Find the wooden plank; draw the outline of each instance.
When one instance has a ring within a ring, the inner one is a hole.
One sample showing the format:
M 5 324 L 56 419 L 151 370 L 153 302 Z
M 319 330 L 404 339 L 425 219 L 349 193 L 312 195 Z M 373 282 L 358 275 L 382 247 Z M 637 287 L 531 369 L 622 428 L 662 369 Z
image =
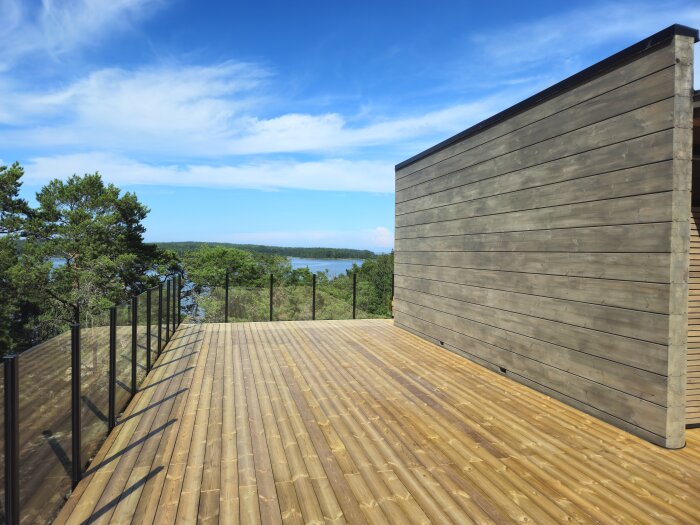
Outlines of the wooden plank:
M 396 180 L 396 192 L 428 186 L 437 187 L 433 182 L 458 171 L 462 173 L 469 172 L 471 177 L 485 169 L 490 172 L 491 176 L 537 165 L 582 153 L 614 143 L 635 139 L 641 136 L 673 128 L 673 97 L 638 108 L 628 113 L 611 117 L 573 131 L 553 136 L 548 139 L 502 154 L 491 155 L 490 144 L 486 144 L 476 156 L 471 150 L 468 155 L 461 155 L 450 158 L 439 164 L 433 166 L 418 174 Z M 401 195 L 401 201 L 411 197 L 413 191 Z M 668 160 L 664 156 L 656 160 Z
M 476 305 L 507 312 L 513 312 L 533 317 L 529 322 L 536 323 L 541 319 L 559 322 L 611 334 L 619 335 L 665 345 L 668 339 L 668 314 L 642 312 L 629 309 L 606 306 L 492 289 L 427 279 L 401 276 L 397 276 L 395 298 L 413 301 L 416 292 L 462 302 L 467 304 L 449 303 L 458 311 L 467 312 Z
M 612 253 L 617 252 L 668 253 L 670 249 L 670 238 L 671 226 L 668 222 L 654 224 L 638 224 L 619 226 L 603 226 L 587 228 L 572 228 L 548 230 L 466 235 L 458 235 L 446 237 L 427 237 L 416 239 L 397 239 L 394 246 L 397 251 L 407 250 L 428 252 L 441 251 L 478 251 L 523 252 L 529 251 L 546 252 L 599 252 Z
M 462 323 L 471 330 L 478 330 L 474 324 L 492 329 L 499 329 L 511 334 L 519 334 L 533 339 L 578 351 L 644 370 L 663 375 L 667 357 L 664 345 L 597 331 L 545 319 L 536 319 L 532 316 L 470 304 L 455 300 L 414 291 L 410 291 L 411 301 L 401 297 L 402 289 L 397 289 L 395 300 L 395 309 L 409 313 L 414 305 L 421 308 L 428 308 L 434 318 L 443 317 L 455 325 Z M 609 351 L 614 347 L 614 352 Z
M 675 59 L 673 47 L 669 45 L 656 51 L 650 55 L 615 69 L 580 86 L 534 107 L 461 142 L 437 152 L 429 157 L 418 161 L 402 169 L 397 171 L 397 177 L 403 177 L 431 165 L 468 150 L 485 142 L 518 130 L 523 127 L 538 121 L 605 93 L 618 88 L 663 69 L 673 64 Z
M 395 276 L 411 277 L 520 293 L 553 298 L 645 311 L 664 313 L 668 313 L 668 287 L 661 283 L 645 283 L 626 281 L 537 274 L 525 272 L 516 272 L 480 269 L 455 268 L 395 263 Z
M 632 168 L 558 182 L 549 183 L 542 177 L 523 177 L 522 173 L 492 178 L 398 204 L 396 208 L 396 225 L 400 227 L 433 222 L 449 217 L 453 219 L 488 215 L 563 205 L 597 201 L 673 190 L 667 176 L 672 170 L 672 161 L 663 161 Z
M 124 423 L 98 454 L 99 467 L 72 495 L 56 523 L 106 522 L 175 523 L 192 515 L 191 502 L 196 501 L 195 521 L 232 518 L 228 523 L 242 521 L 261 507 L 258 498 L 243 503 L 243 514 L 239 517 L 236 503 L 225 505 L 224 494 L 240 494 L 244 500 L 273 478 L 275 482 L 259 491 L 273 490 L 284 522 L 379 523 L 413 522 L 500 523 L 516 520 L 537 523 L 632 521 L 642 523 L 689 523 L 700 509 L 694 495 L 700 491 L 700 440 L 689 430 L 687 448 L 667 452 L 509 379 L 487 370 L 394 326 L 387 320 L 357 320 L 190 326 L 169 355 L 165 354 L 142 391 L 126 411 Z M 126 429 L 151 428 L 170 418 L 178 422 L 139 444 Z M 114 478 L 124 485 L 118 497 L 98 506 L 94 504 Z M 255 490 L 237 481 L 237 462 L 250 463 Z M 129 463 L 129 451 L 139 450 L 126 482 L 113 463 Z M 188 476 L 182 465 L 201 473 L 200 483 Z M 159 468 L 163 468 L 139 485 L 131 484 Z M 237 432 L 251 432 L 250 438 L 237 439 Z M 218 478 L 219 496 L 210 497 Z M 202 434 L 207 441 L 203 452 L 199 452 Z M 184 396 L 169 397 L 186 387 Z M 105 509 L 116 509 L 108 521 Z M 257 470 L 269 462 L 269 472 Z
M 439 272 L 441 268 L 474 269 L 490 270 L 523 274 L 532 274 L 566 276 L 648 283 L 669 283 L 670 256 L 666 253 L 618 253 L 512 252 L 506 256 L 498 252 L 444 252 L 396 251 L 395 256 L 395 265 L 407 264 L 429 267 L 435 267 Z
M 447 213 L 434 222 L 400 227 L 396 227 L 396 239 L 402 239 L 518 231 L 545 230 L 557 228 L 572 228 L 649 223 L 670 221 L 672 191 L 653 194 L 559 206 L 546 207 L 523 211 L 456 219 Z

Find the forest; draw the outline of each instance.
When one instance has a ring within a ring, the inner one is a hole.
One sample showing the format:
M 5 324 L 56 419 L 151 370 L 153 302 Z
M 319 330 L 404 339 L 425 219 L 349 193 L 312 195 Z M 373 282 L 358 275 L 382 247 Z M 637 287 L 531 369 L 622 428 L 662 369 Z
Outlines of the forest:
M 273 282 L 273 319 L 311 319 L 312 275 L 307 268 L 292 269 L 287 256 L 365 258 L 364 263 L 333 279 L 323 272 L 316 277 L 316 319 L 350 319 L 352 312 L 353 272 L 357 273 L 357 317 L 390 317 L 393 255 L 376 255 L 369 251 L 313 248 L 283 248 L 247 245 L 235 246 L 207 243 L 146 243 L 144 221 L 150 211 L 132 192 L 124 192 L 112 184 L 105 183 L 99 173 L 51 180 L 36 195 L 36 206 L 19 196 L 25 170 L 17 163 L 10 166 L 0 166 L 0 297 L 0 354 L 21 352 L 67 330 L 69 325 L 93 317 L 102 316 L 109 307 L 121 304 L 170 277 L 180 274 L 185 284 L 184 312 L 194 321 L 223 321 L 226 273 L 229 277 L 229 308 L 231 321 L 269 320 L 270 274 Z
M 244 251 L 272 255 L 278 255 L 288 257 L 313 258 L 316 259 L 368 259 L 376 256 L 375 253 L 369 250 L 363 250 L 344 248 L 304 247 L 284 247 L 263 245 L 226 243 L 216 242 L 201 242 L 187 241 L 185 242 L 161 242 L 157 243 L 158 247 L 165 250 L 169 250 L 179 255 L 183 255 L 188 252 L 197 250 L 206 247 L 222 247 L 239 249 Z

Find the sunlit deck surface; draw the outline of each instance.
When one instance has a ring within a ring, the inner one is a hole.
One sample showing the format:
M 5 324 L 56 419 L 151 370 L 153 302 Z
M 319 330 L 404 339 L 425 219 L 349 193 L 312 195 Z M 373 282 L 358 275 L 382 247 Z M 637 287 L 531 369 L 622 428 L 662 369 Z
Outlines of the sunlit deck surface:
M 526 522 L 540 524 L 568 522 L 598 523 L 697 523 L 700 516 L 700 433 L 689 430 L 687 448 L 673 452 L 659 448 L 394 327 L 389 320 L 182 325 L 59 516 L 56 523 L 196 523 L 414 523 Z

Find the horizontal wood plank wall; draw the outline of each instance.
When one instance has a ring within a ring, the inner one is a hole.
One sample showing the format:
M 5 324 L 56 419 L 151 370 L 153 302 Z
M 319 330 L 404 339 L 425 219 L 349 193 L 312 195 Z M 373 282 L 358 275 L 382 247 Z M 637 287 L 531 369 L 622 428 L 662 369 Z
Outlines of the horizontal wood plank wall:
M 698 230 L 700 222 L 700 92 L 696 92 L 694 97 L 693 122 L 693 154 L 692 177 L 692 207 L 689 282 L 688 317 L 688 342 L 686 404 L 686 412 L 687 424 L 693 426 L 700 426 L 700 234 Z
M 692 71 L 692 38 L 676 35 L 662 45 L 565 92 L 396 170 L 395 323 L 402 327 L 653 442 L 673 449 L 684 444 L 684 408 L 686 327 L 687 291 L 690 161 L 684 151 L 689 138 L 684 129 L 689 94 L 683 91 Z
M 687 424 L 692 425 L 700 425 L 700 234 L 697 227 L 700 222 L 700 207 L 694 207 L 692 211 L 689 286 L 688 323 L 688 357 L 686 401 Z

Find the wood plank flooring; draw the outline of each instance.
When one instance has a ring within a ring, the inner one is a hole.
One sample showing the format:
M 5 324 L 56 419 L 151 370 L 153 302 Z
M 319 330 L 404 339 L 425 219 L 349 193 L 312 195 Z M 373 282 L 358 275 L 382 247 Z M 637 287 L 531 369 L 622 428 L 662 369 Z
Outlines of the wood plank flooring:
M 182 325 L 54 523 L 100 523 L 265 523 L 535 523 L 697 523 L 700 512 L 700 430 L 688 430 L 686 448 L 672 452 L 650 444 L 399 329 L 389 320 L 361 320 Z

